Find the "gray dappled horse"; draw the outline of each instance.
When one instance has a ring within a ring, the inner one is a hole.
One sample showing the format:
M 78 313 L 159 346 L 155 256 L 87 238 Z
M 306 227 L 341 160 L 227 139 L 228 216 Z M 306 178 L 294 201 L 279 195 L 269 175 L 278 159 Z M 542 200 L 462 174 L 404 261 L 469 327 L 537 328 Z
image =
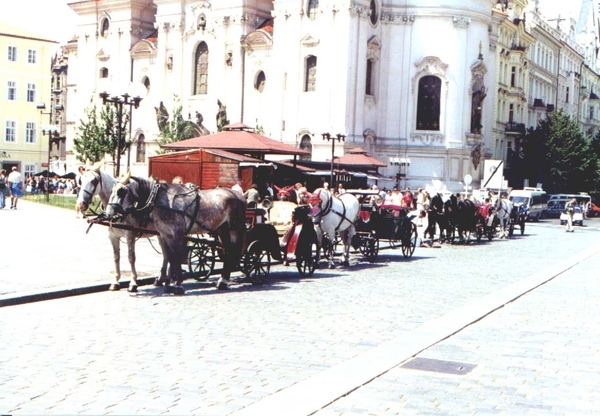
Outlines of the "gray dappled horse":
M 197 190 L 178 184 L 171 184 L 132 176 L 128 173 L 126 177 L 118 181 L 113 187 L 107 208 L 108 218 L 131 215 L 139 221 L 149 222 L 159 234 L 163 242 L 163 259 L 169 263 L 167 284 L 165 288 L 165 293 L 185 294 L 181 284 L 183 279 L 181 265 L 187 259 L 187 235 L 194 234 L 208 233 L 220 241 L 224 254 L 222 275 L 217 284 L 218 289 L 227 289 L 231 272 L 236 269 L 245 247 L 245 227 L 246 201 L 242 195 L 228 188 L 218 188 L 207 190 Z
M 309 204 L 313 207 L 310 214 L 314 223 L 318 241 L 317 262 L 319 261 L 320 248 L 323 247 L 323 237 L 327 238 L 329 242 L 327 249 L 329 256 L 329 267 L 334 268 L 334 244 L 336 233 L 339 233 L 344 245 L 344 265 L 349 265 L 349 252 L 352 238 L 355 234 L 355 224 L 359 217 L 360 209 L 360 205 L 358 199 L 353 195 L 349 193 L 345 193 L 335 197 L 331 192 L 325 189 L 319 188 L 309 196 Z
M 123 223 L 108 227 L 108 236 L 113 250 L 114 268 L 114 282 L 109 286 L 109 290 L 119 290 L 121 274 L 120 265 L 120 245 L 121 239 L 124 239 L 128 248 L 128 259 L 130 264 L 132 276 L 128 289 L 129 292 L 137 292 L 138 285 L 137 278 L 135 247 L 136 241 L 140 238 L 149 238 L 156 234 L 145 234 L 118 227 L 122 225 L 129 227 L 136 227 L 137 223 L 134 218 L 129 217 L 124 219 Z M 105 172 L 101 171 L 101 163 L 87 169 L 81 177 L 81 183 L 79 192 L 77 198 L 77 207 L 79 211 L 85 215 L 92 202 L 94 196 L 98 195 L 103 206 L 107 206 L 113 186 L 116 182 L 115 178 Z M 160 271 L 161 275 L 156 281 L 164 280 L 166 273 L 166 263 L 164 260 Z M 158 240 L 162 248 L 162 243 L 159 236 Z

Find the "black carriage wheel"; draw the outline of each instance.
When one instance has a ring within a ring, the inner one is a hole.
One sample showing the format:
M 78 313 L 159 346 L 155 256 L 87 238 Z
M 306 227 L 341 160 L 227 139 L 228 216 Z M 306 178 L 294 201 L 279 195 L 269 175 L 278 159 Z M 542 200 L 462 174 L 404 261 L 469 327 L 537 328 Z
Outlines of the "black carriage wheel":
M 271 257 L 269 252 L 263 248 L 261 243 L 258 240 L 251 243 L 246 252 L 243 258 L 242 272 L 249 278 L 250 278 L 253 285 L 261 285 L 269 274 L 270 272 Z
M 402 242 L 402 252 L 404 257 L 411 257 L 413 254 L 416 246 L 417 236 L 417 228 L 414 223 L 410 222 L 410 232 L 409 229 L 406 230 L 407 234 L 403 237 Z
M 302 277 L 308 277 L 312 276 L 316 268 L 317 262 L 316 258 L 318 248 L 316 242 L 313 242 L 302 250 L 301 251 L 297 250 L 296 253 L 296 266 L 299 273 Z
M 373 234 L 367 238 L 363 240 L 363 244 L 361 244 L 361 251 L 365 256 L 369 262 L 374 262 L 378 256 L 379 246 L 379 240 Z
M 207 242 L 197 241 L 193 241 L 192 244 L 188 245 L 188 256 L 187 260 L 189 271 L 194 279 L 201 281 L 202 280 L 206 280 L 210 275 L 214 269 L 215 261 L 215 249 L 214 245 Z

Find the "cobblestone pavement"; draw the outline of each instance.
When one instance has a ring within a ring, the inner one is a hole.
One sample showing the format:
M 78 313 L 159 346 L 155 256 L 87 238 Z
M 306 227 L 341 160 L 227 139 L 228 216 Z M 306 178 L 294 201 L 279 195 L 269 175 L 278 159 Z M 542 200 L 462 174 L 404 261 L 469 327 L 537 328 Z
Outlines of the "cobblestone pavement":
M 0 412 L 6 414 L 279 414 L 319 415 L 464 414 L 594 414 L 599 404 L 597 391 L 600 350 L 598 292 L 600 233 L 598 220 L 591 220 L 571 235 L 554 220 L 527 225 L 525 235 L 467 246 L 444 246 L 440 249 L 418 248 L 411 259 L 403 259 L 399 250 L 381 250 L 378 262 L 371 264 L 354 254 L 351 267 L 317 271 L 313 277 L 301 279 L 293 267 L 275 266 L 265 286 L 236 285 L 226 292 L 215 291 L 213 284 L 188 281 L 185 297 L 165 296 L 160 288 L 142 287 L 138 293 L 104 292 L 0 308 Z M 30 291 L 38 278 L 70 280 L 87 265 L 64 260 L 58 269 L 53 265 L 21 268 L 12 264 L 0 271 L 3 284 L 6 269 L 16 281 L 28 281 Z M 94 281 L 107 276 L 108 263 L 100 270 L 93 255 L 87 263 Z M 76 260 L 88 257 L 92 243 L 84 240 L 71 249 Z M 155 262 L 156 253 L 138 254 L 140 270 Z M 410 370 L 402 365 L 428 367 L 437 371 Z M 34 233 L 22 237 L 33 242 Z M 96 242 L 107 248 L 106 239 Z

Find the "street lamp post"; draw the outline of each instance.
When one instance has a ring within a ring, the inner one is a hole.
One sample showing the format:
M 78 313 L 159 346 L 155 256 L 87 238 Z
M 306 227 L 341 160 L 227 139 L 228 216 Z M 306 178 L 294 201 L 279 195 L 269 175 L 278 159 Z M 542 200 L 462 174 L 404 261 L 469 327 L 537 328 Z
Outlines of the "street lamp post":
M 345 141 L 346 135 L 338 133 L 336 136 L 333 136 L 328 132 L 322 134 L 323 140 L 331 141 L 332 145 L 331 169 L 330 174 L 330 190 L 335 190 L 334 177 L 334 163 L 335 155 L 334 157 L 335 149 L 335 145 L 336 139 L 339 143 Z
M 106 91 L 99 94 L 103 101 L 103 106 L 107 103 L 112 103 L 116 105 L 117 109 L 118 133 L 117 149 L 116 172 L 116 176 L 120 177 L 120 161 L 122 145 L 123 125 L 122 127 L 123 117 L 123 105 L 130 105 L 130 114 L 131 112 L 131 107 L 138 108 L 142 98 L 138 96 L 134 97 L 130 97 L 130 95 L 126 93 L 119 96 L 110 96 Z
M 60 142 L 66 142 L 66 137 L 60 136 L 60 132 L 56 129 L 49 127 L 47 130 L 43 128 L 42 133 L 43 135 L 47 135 L 49 139 L 48 150 L 48 160 L 46 183 L 46 200 L 49 201 L 50 186 L 49 185 L 49 176 L 51 164 L 52 148 L 53 143 L 58 143 L 60 148 Z M 49 115 L 50 125 L 52 122 L 52 109 L 47 112 L 43 112 L 46 108 L 45 103 L 39 103 L 36 107 L 40 110 L 40 114 L 45 115 Z M 64 110 L 63 105 L 56 105 L 54 108 L 56 112 Z

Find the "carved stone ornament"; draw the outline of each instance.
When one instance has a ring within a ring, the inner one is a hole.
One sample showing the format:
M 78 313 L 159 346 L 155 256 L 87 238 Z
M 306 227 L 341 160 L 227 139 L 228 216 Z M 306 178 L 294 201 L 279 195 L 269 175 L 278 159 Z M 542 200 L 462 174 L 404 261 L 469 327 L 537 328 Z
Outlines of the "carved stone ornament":
M 370 60 L 374 61 L 378 61 L 380 58 L 381 43 L 377 37 L 378 36 L 372 36 L 367 43 L 367 59 Z
M 365 105 L 370 109 L 374 107 L 376 103 L 376 97 L 372 95 L 367 95 L 369 94 L 365 95 Z
M 104 62 L 109 60 L 110 59 L 110 55 L 106 54 L 102 48 L 96 55 L 98 60 Z
M 446 86 L 446 94 L 447 90 L 448 81 L 446 77 L 446 69 L 448 68 L 448 64 L 443 63 L 438 57 L 432 56 L 427 56 L 415 64 L 417 70 L 416 74 L 412 77 L 412 91 L 413 95 L 418 88 L 418 83 L 420 79 L 424 76 L 430 75 L 439 77 L 443 81 Z
M 312 37 L 310 34 L 306 36 L 301 40 L 301 45 L 304 47 L 309 48 L 316 47 L 320 42 L 319 40 Z
M 191 8 L 192 14 L 195 16 L 198 10 L 200 10 L 204 9 L 211 10 L 212 6 L 210 2 L 205 0 L 202 0 L 192 5 Z
M 469 25 L 472 19 L 460 16 L 454 16 L 453 19 L 453 23 L 455 28 L 467 28 Z
M 353 4 L 348 8 L 349 13 L 351 17 L 368 18 L 370 15 L 370 8 L 364 6 Z
M 482 142 L 480 142 L 473 147 L 471 153 L 471 158 L 474 168 L 477 169 L 480 163 L 482 155 Z
M 437 144 L 444 144 L 444 138 L 443 134 L 435 133 L 413 133 L 409 136 L 412 142 L 419 142 L 424 145 L 429 145 L 429 146 Z
M 383 12 L 381 18 L 382 23 L 393 24 L 413 24 L 415 20 L 415 15 L 410 15 L 395 13 Z

